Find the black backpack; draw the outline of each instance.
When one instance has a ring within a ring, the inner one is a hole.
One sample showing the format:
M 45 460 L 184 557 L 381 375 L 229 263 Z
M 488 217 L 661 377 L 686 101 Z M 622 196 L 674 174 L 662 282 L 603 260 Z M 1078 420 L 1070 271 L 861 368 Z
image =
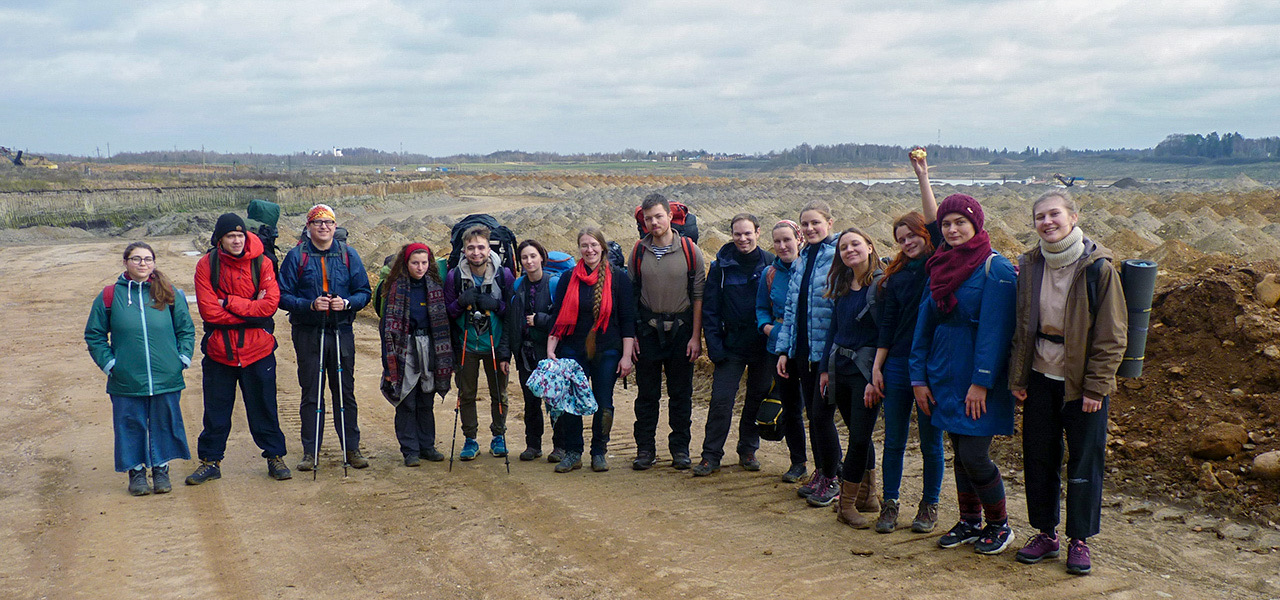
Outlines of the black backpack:
M 624 274 L 627 274 L 626 256 L 624 250 L 616 241 L 610 240 L 607 245 L 608 259 L 611 264 Z
M 515 273 L 517 260 L 515 249 L 517 242 L 516 237 L 510 229 L 502 225 L 492 216 L 488 214 L 474 214 L 466 216 L 451 228 L 451 242 L 452 248 L 446 264 L 447 269 L 453 269 L 458 265 L 463 253 L 464 245 L 462 237 L 465 232 L 475 226 L 482 226 L 490 230 L 490 248 L 500 256 L 502 266 Z
M 784 410 L 781 398 L 781 387 L 775 376 L 769 392 L 762 401 L 757 412 L 756 421 L 759 437 L 764 440 L 779 441 L 784 438 L 785 431 L 783 420 Z

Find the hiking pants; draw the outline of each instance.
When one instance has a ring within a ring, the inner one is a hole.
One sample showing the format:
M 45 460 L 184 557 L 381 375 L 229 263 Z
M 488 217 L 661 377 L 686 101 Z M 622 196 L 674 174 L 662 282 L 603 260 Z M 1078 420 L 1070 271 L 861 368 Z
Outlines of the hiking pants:
M 1006 499 L 1001 473 L 989 456 L 989 451 L 993 436 L 971 436 L 953 433 L 949 433 L 955 455 L 954 468 L 960 516 L 964 520 L 972 524 L 981 522 L 985 514 L 987 524 L 1003 524 L 1007 522 Z
M 486 377 L 490 399 L 491 417 L 491 432 L 493 436 L 503 436 L 506 431 L 506 415 L 508 406 L 507 385 L 508 381 L 507 376 L 497 369 L 492 354 L 481 354 L 468 352 L 464 363 L 458 367 L 456 378 L 459 397 L 459 408 L 464 436 L 469 439 L 476 439 L 478 432 L 478 412 L 476 407 L 479 375 L 482 365 Z
M 759 435 L 755 420 L 762 400 L 769 391 L 776 365 L 776 356 L 763 352 L 758 356 L 747 359 L 732 355 L 715 364 L 701 459 L 718 466 L 724 457 L 724 445 L 732 422 L 733 410 L 739 387 L 745 371 L 747 376 L 744 403 L 739 420 L 737 450 L 738 455 L 754 454 L 759 448 Z
M 916 408 L 905 357 L 889 357 L 884 364 L 883 372 L 885 385 L 884 412 L 885 433 L 882 460 L 883 495 L 885 499 L 899 500 L 905 452 L 908 439 L 912 409 L 916 410 L 916 419 L 923 465 L 923 479 L 922 502 L 936 504 L 939 500 L 945 466 L 942 431 L 932 425 L 931 418 Z
M 1040 532 L 1053 532 L 1059 522 L 1063 437 L 1065 432 L 1067 455 L 1066 533 L 1072 539 L 1085 539 L 1099 533 L 1102 498 L 1109 398 L 1103 398 L 1101 410 L 1091 413 L 1082 412 L 1083 401 L 1064 402 L 1064 382 L 1052 380 L 1033 370 L 1029 380 L 1023 414 L 1023 447 L 1029 522 Z
M 284 456 L 287 452 L 285 438 L 279 424 L 277 409 L 276 360 L 273 353 L 246 366 L 239 367 L 222 364 L 206 356 L 202 359 L 203 395 L 204 406 L 203 429 L 198 438 L 197 455 L 203 461 L 223 461 L 228 437 L 232 427 L 231 420 L 234 406 L 237 384 L 241 390 L 250 431 L 255 443 L 262 451 L 262 457 Z
M 656 434 L 660 411 L 660 399 L 664 371 L 666 376 L 669 415 L 668 420 L 671 431 L 668 440 L 668 448 L 673 458 L 679 455 L 688 456 L 691 438 L 693 364 L 686 355 L 686 347 L 691 335 L 691 326 L 685 326 L 679 334 L 668 337 L 666 345 L 660 344 L 655 334 L 642 334 L 639 338 L 640 354 L 636 362 L 635 377 L 637 385 L 637 395 L 634 408 L 636 417 L 634 435 L 638 452 L 656 452 Z
M 559 358 L 571 358 L 578 362 L 588 377 L 598 408 L 592 419 L 592 430 L 591 455 L 606 455 L 611 433 L 614 411 L 613 396 L 621 354 L 621 350 L 611 350 L 601 351 L 594 360 L 588 360 L 585 355 L 572 349 L 561 347 Z M 566 451 L 582 452 L 584 448 L 583 431 L 583 417 L 566 412 L 557 419 L 555 426 L 556 434 Z
M 807 460 L 807 440 L 804 422 L 806 418 L 804 401 L 801 397 L 799 379 L 794 376 L 786 378 L 777 377 L 775 373 L 775 385 L 779 386 L 781 399 L 783 407 L 783 432 L 785 441 L 789 451 L 790 461 L 792 465 L 804 464 Z M 772 355 L 770 369 L 776 373 L 777 355 Z
M 543 409 L 544 401 L 533 393 L 526 384 L 532 372 L 519 369 L 518 374 L 524 402 L 524 419 L 526 447 L 530 448 L 541 449 L 543 435 L 545 430 L 543 416 Z M 560 447 L 553 425 L 552 447 Z
M 191 459 L 180 408 L 181 390 L 170 393 L 139 397 L 111 395 L 113 422 L 115 471 L 120 472 L 164 465 L 175 459 Z
M 394 426 L 401 453 L 404 457 L 420 456 L 435 446 L 436 434 L 433 408 L 435 392 L 423 392 L 420 386 L 416 386 L 395 408 Z
M 829 372 L 828 396 L 831 401 L 821 400 L 816 408 L 816 415 L 813 424 L 815 467 L 825 477 L 835 477 L 841 460 L 838 434 L 834 419 L 838 409 L 849 431 L 849 446 L 845 454 L 842 475 L 844 480 L 856 483 L 861 482 L 864 472 L 875 468 L 875 453 L 871 438 L 880 409 L 879 402 L 872 408 L 866 408 L 863 397 L 867 380 L 860 374 L 844 376 Z
M 828 449 L 826 458 L 835 457 L 830 467 L 833 474 L 840 455 L 839 439 L 834 422 L 834 407 L 828 412 L 827 401 L 819 388 L 819 379 L 818 364 L 802 360 L 788 360 L 788 373 L 790 378 L 797 380 L 809 428 L 810 446 L 814 455 L 815 472 L 823 469 L 823 457 L 818 453 L 822 443 L 833 443 L 832 449 Z
M 358 450 L 360 439 L 358 423 L 358 408 L 354 392 L 354 367 L 355 353 L 353 333 L 350 327 L 331 330 L 294 324 L 291 335 L 297 358 L 299 384 L 301 391 L 300 413 L 301 423 L 301 440 L 303 451 L 308 454 L 315 451 L 318 437 L 323 444 L 323 421 L 318 432 L 316 427 L 317 409 L 324 382 L 329 386 L 332 410 L 325 418 L 330 419 L 348 451 Z M 341 344 L 341 378 L 338 377 L 339 358 L 337 344 Z M 324 358 L 319 357 L 322 331 L 324 338 Z M 321 382 L 321 359 L 324 364 L 323 382 Z

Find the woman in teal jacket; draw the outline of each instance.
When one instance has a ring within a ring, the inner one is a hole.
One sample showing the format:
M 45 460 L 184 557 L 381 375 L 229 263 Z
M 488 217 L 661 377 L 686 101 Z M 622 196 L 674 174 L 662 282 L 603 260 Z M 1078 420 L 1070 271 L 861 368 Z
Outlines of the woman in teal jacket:
M 129 473 L 129 492 L 136 496 L 150 494 L 146 468 L 151 467 L 155 494 L 171 491 L 168 461 L 190 458 L 179 402 L 185 384 L 182 371 L 190 365 L 195 338 L 194 327 L 185 297 L 155 265 L 155 252 L 144 242 L 133 242 L 124 251 L 124 273 L 95 299 L 85 329 L 84 337 L 93 361 L 108 375 L 107 392 L 112 400 L 116 471 Z

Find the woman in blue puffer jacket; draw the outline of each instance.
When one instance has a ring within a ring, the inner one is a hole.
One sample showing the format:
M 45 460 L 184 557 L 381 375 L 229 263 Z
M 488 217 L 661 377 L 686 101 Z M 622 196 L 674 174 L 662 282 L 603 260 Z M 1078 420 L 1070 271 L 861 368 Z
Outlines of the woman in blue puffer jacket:
M 785 349 L 778 349 L 778 340 L 785 317 L 790 280 L 796 260 L 803 245 L 798 224 L 789 220 L 781 220 L 772 229 L 773 249 L 776 257 L 771 265 L 766 268 L 760 282 L 756 300 L 757 328 L 767 337 L 766 350 L 773 355 L 785 354 Z M 781 477 L 784 482 L 795 483 L 807 474 L 807 466 L 803 404 L 797 378 L 775 378 L 774 385 L 778 387 L 779 397 L 783 405 L 783 433 L 790 452 L 791 466 Z

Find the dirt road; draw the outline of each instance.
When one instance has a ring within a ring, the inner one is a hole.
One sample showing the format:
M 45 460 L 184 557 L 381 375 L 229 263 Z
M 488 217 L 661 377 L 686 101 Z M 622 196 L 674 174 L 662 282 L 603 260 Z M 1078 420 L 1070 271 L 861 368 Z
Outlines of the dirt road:
M 270 481 L 240 412 L 236 417 L 221 480 L 193 488 L 180 483 L 195 463 L 176 461 L 173 494 L 135 498 L 126 495 L 124 475 L 113 472 L 110 407 L 102 376 L 85 352 L 81 333 L 91 300 L 119 271 L 122 241 L 0 248 L 0 328 L 0 432 L 0 598 L 771 598 L 775 597 L 926 598 L 1280 598 L 1280 559 L 1239 549 L 1239 541 L 1214 535 L 1228 524 L 1194 515 L 1182 523 L 1153 519 L 1161 504 L 1109 496 L 1101 535 L 1094 540 L 1095 574 L 1086 578 L 1067 576 L 1059 562 L 1029 567 L 1014 563 L 1012 550 L 999 557 L 981 557 L 965 549 L 939 550 L 935 539 L 956 519 L 949 473 L 939 532 L 926 536 L 901 531 L 884 536 L 839 525 L 830 511 L 807 508 L 777 476 L 787 467 L 783 447 L 767 442 L 758 474 L 730 467 L 712 477 L 696 480 L 664 463 L 650 472 L 632 472 L 630 419 L 618 418 L 609 473 L 554 474 L 547 462 L 512 463 L 509 476 L 501 460 L 486 456 L 471 463 L 427 463 L 416 469 L 402 467 L 393 433 L 392 410 L 377 394 L 377 332 L 367 323 L 358 324 L 357 386 L 365 451 L 373 465 L 343 478 L 336 449 L 324 450 L 318 482 L 300 473 L 287 482 Z M 296 370 L 285 318 L 278 318 L 280 407 L 293 465 L 299 457 Z M 190 238 L 153 240 L 161 267 L 188 291 L 196 259 L 185 255 Z M 199 366 L 188 371 L 183 410 L 192 452 L 201 422 Z M 1018 474 L 1010 473 L 1010 507 L 1019 542 L 1029 533 Z M 918 452 L 910 448 L 904 498 L 913 508 L 919 492 Z M 436 410 L 441 449 L 447 452 L 453 412 L 443 405 Z M 513 404 L 511 447 L 522 448 L 521 416 Z M 630 415 L 633 392 L 618 390 L 618 415 Z M 701 440 L 701 419 L 695 421 L 695 443 Z

